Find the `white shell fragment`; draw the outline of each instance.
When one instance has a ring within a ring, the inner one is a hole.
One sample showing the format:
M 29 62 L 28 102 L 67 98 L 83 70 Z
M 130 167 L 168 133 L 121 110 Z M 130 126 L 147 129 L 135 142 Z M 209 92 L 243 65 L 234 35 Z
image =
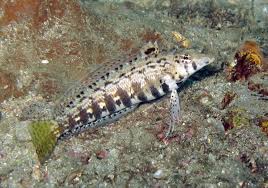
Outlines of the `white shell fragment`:
M 44 64 L 48 64 L 50 62 L 47 60 L 41 60 L 41 63 Z

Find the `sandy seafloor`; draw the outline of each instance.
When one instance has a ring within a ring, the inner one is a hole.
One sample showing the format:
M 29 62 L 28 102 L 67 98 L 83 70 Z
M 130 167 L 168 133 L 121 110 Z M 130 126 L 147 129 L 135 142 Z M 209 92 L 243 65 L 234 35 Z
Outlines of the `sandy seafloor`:
M 1 105 L 0 132 L 0 187 L 268 187 L 268 134 L 262 131 L 258 125 L 259 119 L 268 118 L 268 101 L 266 97 L 248 89 L 248 80 L 233 82 L 227 80 L 226 66 L 234 60 L 235 51 L 247 40 L 255 40 L 267 58 L 268 52 L 268 0 L 246 1 L 242 0 L 208 1 L 154 0 L 123 0 L 45 1 L 17 0 L 13 1 L 3 0 L 0 4 L 0 96 Z M 174 138 L 167 143 L 160 140 L 158 136 L 168 120 L 168 96 L 151 104 L 143 105 L 132 113 L 109 126 L 89 131 L 58 144 L 50 159 L 45 164 L 40 165 L 27 128 L 33 119 L 52 119 L 54 103 L 62 98 L 69 87 L 76 87 L 81 79 L 85 78 L 94 68 L 134 54 L 148 41 L 157 41 L 161 49 L 171 49 L 175 47 L 179 51 L 185 51 L 171 33 L 174 31 L 180 33 L 191 42 L 190 50 L 212 55 L 215 59 L 214 63 L 187 81 L 179 91 L 181 106 L 181 119 L 175 129 Z M 267 89 L 268 85 L 268 72 L 261 72 L 249 79 Z M 236 94 L 232 102 L 223 109 L 220 104 L 227 92 Z M 235 117 L 233 129 L 224 129 L 224 121 Z

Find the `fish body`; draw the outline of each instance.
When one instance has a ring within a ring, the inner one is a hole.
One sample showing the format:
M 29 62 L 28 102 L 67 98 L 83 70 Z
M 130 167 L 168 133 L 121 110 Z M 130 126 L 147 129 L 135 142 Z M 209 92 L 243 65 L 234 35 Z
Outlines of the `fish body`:
M 112 121 L 133 110 L 139 105 L 159 98 L 172 92 L 171 101 L 178 103 L 176 88 L 190 76 L 214 60 L 203 55 L 195 55 L 177 54 L 176 52 L 170 53 L 165 52 L 161 53 L 156 43 L 148 43 L 141 51 L 140 55 L 132 59 L 115 64 L 111 66 L 107 65 L 103 70 L 95 72 L 91 81 L 83 83 L 81 87 L 71 94 L 58 108 L 56 120 L 59 126 L 53 132 L 57 141 L 66 139 L 85 131 L 90 128 L 99 127 Z M 174 126 L 174 120 L 178 115 L 179 105 L 175 104 L 171 106 L 171 116 Z
M 83 87 L 75 97 L 65 103 L 61 108 L 66 108 L 61 125 L 62 129 L 59 135 L 59 140 L 65 139 L 82 132 L 90 128 L 97 127 L 113 120 L 117 119 L 126 113 L 132 110 L 140 104 L 160 98 L 165 95 L 178 88 L 178 84 L 181 83 L 194 73 L 211 62 L 211 60 L 207 57 L 197 57 L 188 55 L 170 54 L 160 54 L 157 44 L 148 44 L 142 55 L 126 62 L 123 62 L 103 72 L 99 73 L 94 80 Z

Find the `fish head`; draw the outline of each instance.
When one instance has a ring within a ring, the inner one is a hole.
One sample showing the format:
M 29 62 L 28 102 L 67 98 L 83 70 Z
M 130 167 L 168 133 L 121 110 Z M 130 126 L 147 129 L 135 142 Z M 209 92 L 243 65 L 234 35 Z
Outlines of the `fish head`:
M 209 57 L 203 54 L 195 54 L 191 55 L 185 54 L 183 55 L 175 56 L 174 61 L 174 71 L 173 69 L 174 76 L 177 82 L 180 82 L 185 80 L 193 74 L 195 73 L 204 67 L 210 64 L 214 61 L 214 58 Z

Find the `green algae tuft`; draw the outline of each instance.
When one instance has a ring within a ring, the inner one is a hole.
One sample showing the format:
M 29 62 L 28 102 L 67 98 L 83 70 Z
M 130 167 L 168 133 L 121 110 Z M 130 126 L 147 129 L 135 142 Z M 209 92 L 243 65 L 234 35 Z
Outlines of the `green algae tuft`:
M 29 131 L 32 139 L 33 144 L 36 150 L 40 163 L 44 163 L 49 157 L 53 151 L 57 142 L 57 134 L 58 126 L 56 122 L 52 121 L 34 121 L 36 122 L 32 122 L 29 127 Z

